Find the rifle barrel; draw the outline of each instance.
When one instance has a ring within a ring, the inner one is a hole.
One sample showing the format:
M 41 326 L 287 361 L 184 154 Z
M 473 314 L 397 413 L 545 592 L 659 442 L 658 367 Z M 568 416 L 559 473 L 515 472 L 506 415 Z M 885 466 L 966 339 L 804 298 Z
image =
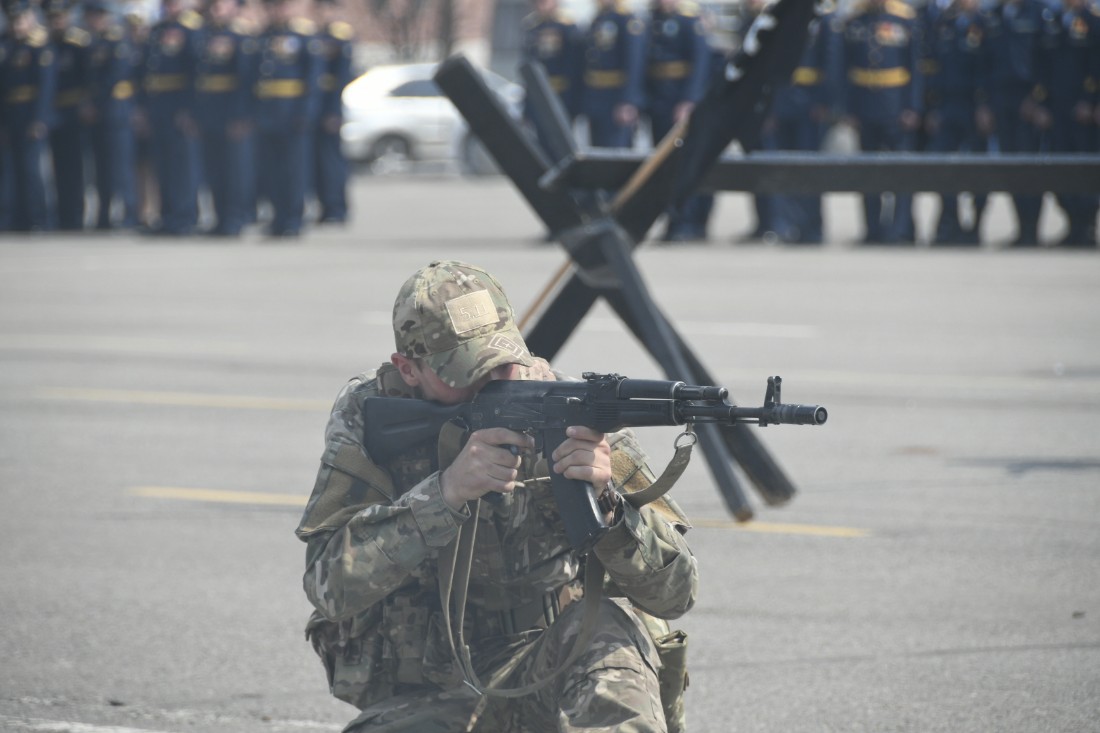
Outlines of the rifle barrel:
M 817 405 L 781 404 L 762 407 L 739 407 L 726 404 L 713 405 L 688 404 L 681 407 L 680 415 L 687 422 L 715 422 L 728 424 L 757 422 L 761 425 L 776 424 L 821 425 L 826 422 L 828 415 L 824 407 Z

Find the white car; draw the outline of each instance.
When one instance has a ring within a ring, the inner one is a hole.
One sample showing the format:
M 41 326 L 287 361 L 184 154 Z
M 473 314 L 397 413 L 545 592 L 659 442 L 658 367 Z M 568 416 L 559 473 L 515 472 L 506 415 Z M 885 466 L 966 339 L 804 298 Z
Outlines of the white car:
M 382 174 L 407 171 L 414 161 L 459 161 L 469 173 L 486 173 L 492 170 L 491 162 L 478 142 L 469 132 L 461 115 L 432 79 L 438 65 L 430 63 L 375 66 L 350 83 L 343 92 L 344 121 L 341 131 L 344 153 L 349 160 L 364 163 L 374 173 Z M 522 104 L 523 88 L 492 72 L 481 70 L 488 85 L 501 99 L 512 115 L 518 117 Z

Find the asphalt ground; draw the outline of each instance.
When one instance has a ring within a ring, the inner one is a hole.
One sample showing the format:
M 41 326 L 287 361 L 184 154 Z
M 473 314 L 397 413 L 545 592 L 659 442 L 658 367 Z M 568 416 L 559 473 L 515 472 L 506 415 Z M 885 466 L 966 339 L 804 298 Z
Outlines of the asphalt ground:
M 709 246 L 644 247 L 636 259 L 656 298 L 713 373 L 743 405 L 762 400 L 767 375 L 782 374 L 787 401 L 824 404 L 831 414 L 825 427 L 769 427 L 759 435 L 800 488 L 786 507 L 768 507 L 750 490 L 757 519 L 735 527 L 700 457 L 673 491 L 697 525 L 689 535 L 703 580 L 697 606 L 677 624 L 690 634 L 689 719 L 692 731 L 1045 732 L 1100 730 L 1100 257 L 1093 251 L 1001 251 L 1012 230 L 1003 198 L 988 225 L 999 240 L 974 250 L 860 248 L 854 197 L 829 197 L 830 243 L 818 248 L 730 244 L 752 224 L 748 197 L 723 195 Z M 355 711 L 329 697 L 322 670 L 301 632 L 309 608 L 300 587 L 304 548 L 292 534 L 316 471 L 329 404 L 345 379 L 389 357 L 391 300 L 406 275 L 434 258 L 459 258 L 489 266 L 524 314 L 564 259 L 506 181 L 437 176 L 356 181 L 353 225 L 309 234 L 299 242 L 164 240 L 86 235 L 0 239 L 0 730 L 88 733 L 338 731 Z M 634 377 L 664 376 L 608 309 L 600 306 L 586 319 L 556 361 L 566 372 L 615 371 Z M 641 436 L 656 465 L 671 456 L 675 430 L 649 429 Z M 1056 237 L 1059 220 L 1049 217 L 1045 233 Z

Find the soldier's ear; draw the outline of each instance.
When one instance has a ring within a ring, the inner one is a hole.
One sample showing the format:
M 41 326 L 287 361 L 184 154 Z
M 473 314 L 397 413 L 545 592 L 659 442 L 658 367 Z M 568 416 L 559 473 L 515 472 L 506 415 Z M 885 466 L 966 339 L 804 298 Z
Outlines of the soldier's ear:
M 397 368 L 398 372 L 405 383 L 411 387 L 415 387 L 419 386 L 420 379 L 416 362 L 413 360 L 401 354 L 395 352 L 391 356 L 391 363 Z

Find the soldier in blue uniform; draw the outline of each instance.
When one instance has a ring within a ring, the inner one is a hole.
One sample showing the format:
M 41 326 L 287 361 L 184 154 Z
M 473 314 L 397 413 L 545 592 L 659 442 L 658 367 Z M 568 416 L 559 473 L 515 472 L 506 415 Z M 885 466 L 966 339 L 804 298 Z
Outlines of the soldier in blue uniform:
M 835 79 L 831 74 L 835 71 L 841 22 L 831 3 L 809 25 L 807 42 L 798 66 L 794 70 L 789 83 L 776 90 L 773 108 L 776 144 L 779 150 L 802 151 L 817 151 L 821 149 L 831 112 L 832 96 L 835 91 Z M 821 244 L 823 237 L 823 221 L 820 195 L 776 196 L 773 205 L 773 231 L 786 242 L 804 244 Z
M 89 103 L 89 63 L 88 54 L 91 38 L 87 31 L 73 25 L 71 9 L 68 0 L 49 0 L 46 5 L 46 13 L 51 39 L 57 58 L 57 78 L 54 102 L 54 118 L 50 133 L 50 147 L 52 156 L 57 228 L 67 231 L 82 230 L 84 226 L 86 177 L 84 161 L 88 145 L 87 126 Z
M 269 24 L 260 39 L 259 77 L 255 87 L 259 140 L 258 148 L 265 190 L 274 211 L 268 234 L 274 237 L 298 237 L 301 231 L 307 178 L 311 157 L 312 134 L 319 111 L 319 82 L 321 70 L 321 41 L 316 34 L 316 24 L 298 15 L 297 0 L 268 0 Z
M 1096 152 L 1098 132 L 1094 119 L 1100 81 L 1100 15 L 1083 0 L 1063 0 L 1063 6 L 1057 16 L 1055 41 L 1046 51 L 1043 65 L 1044 85 L 1048 92 L 1048 102 L 1052 117 L 1051 150 L 1058 153 Z M 1089 194 L 1058 194 L 1058 200 L 1068 219 L 1070 229 L 1060 243 L 1065 246 L 1079 247 L 1096 246 L 1097 193 Z
M 532 13 L 523 19 L 522 62 L 538 62 L 542 64 L 549 79 L 550 85 L 560 100 L 568 119 L 572 122 L 580 114 L 582 89 L 581 72 L 583 60 L 583 36 L 571 18 L 559 9 L 557 0 L 534 0 Z M 545 122 L 534 116 L 529 103 L 525 102 L 523 112 L 525 121 L 533 127 L 537 138 L 541 141 L 546 140 Z
M 705 92 L 710 77 L 709 62 L 710 50 L 696 5 L 678 0 L 656 0 L 651 10 L 646 56 L 645 95 L 653 140 L 657 144 L 680 121 L 686 119 Z M 663 239 L 667 241 L 689 241 L 705 239 L 705 222 L 699 219 L 700 205 L 696 197 L 690 197 L 679 207 L 673 207 L 667 212 L 668 220 Z
M 938 72 L 929 79 L 926 122 L 930 135 L 929 150 L 938 153 L 967 152 L 981 152 L 984 147 L 982 141 L 991 131 L 991 113 L 988 106 L 987 89 L 986 23 L 978 8 L 977 0 L 954 0 L 936 16 L 930 30 L 930 48 Z M 934 243 L 946 245 L 979 244 L 978 232 L 985 201 L 985 195 L 980 193 L 974 195 L 974 218 L 971 228 L 964 227 L 959 216 L 958 195 L 943 191 L 941 197 L 941 210 L 935 230 Z
M 162 0 L 162 19 L 151 28 L 145 60 L 143 90 L 151 137 L 152 156 L 160 195 L 161 224 L 153 233 L 175 236 L 189 235 L 195 230 L 198 218 L 198 194 L 200 169 L 199 132 L 194 115 L 195 81 L 203 19 L 189 7 L 187 0 Z
M 33 6 L 26 0 L 11 0 L 6 6 L 8 29 L 0 45 L 0 105 L 3 109 L 3 129 L 0 133 L 5 149 L 4 159 L 10 166 L 10 228 L 16 231 L 41 231 L 49 228 L 51 217 L 44 169 L 56 82 L 56 51 L 50 43 L 48 31 L 38 23 Z
M 990 72 L 989 84 L 999 150 L 1005 153 L 1035 153 L 1040 151 L 1042 132 L 1049 124 L 1049 113 L 1044 106 L 1047 93 L 1040 77 L 1040 58 L 1049 32 L 1048 27 L 1055 22 L 1054 12 L 1041 0 L 1003 0 L 992 8 L 987 18 Z M 1012 196 L 1017 216 L 1018 232 L 1014 245 L 1019 246 L 1037 246 L 1041 196 L 1017 194 Z
M 943 11 L 952 0 L 906 0 L 914 11 L 914 44 L 917 50 L 917 71 L 921 75 L 924 92 L 920 117 L 914 137 L 913 151 L 920 153 L 930 152 L 934 135 L 930 118 L 930 106 L 931 102 L 929 89 L 934 85 L 941 71 L 940 64 L 934 53 L 934 26 Z M 916 240 L 915 217 L 911 216 L 913 229 L 908 234 L 908 239 Z M 915 210 L 915 200 L 913 206 Z
M 352 79 L 352 66 L 354 30 L 350 24 L 340 19 L 339 0 L 318 0 L 318 12 L 321 25 L 319 35 L 321 42 L 320 111 L 314 138 L 314 180 L 319 209 L 318 224 L 344 224 L 348 217 L 347 193 L 348 165 L 343 153 L 340 133 L 343 121 L 342 98 L 343 90 Z
M 922 78 L 918 68 L 919 50 L 914 44 L 915 12 L 899 0 L 861 0 L 853 10 L 845 25 L 843 33 L 844 107 L 851 121 L 859 130 L 861 148 L 865 151 L 909 151 L 913 149 L 922 110 L 923 91 Z M 884 209 L 881 194 L 864 195 L 865 221 L 865 242 L 891 244 L 912 242 L 913 228 L 910 194 L 892 194 L 892 210 Z
M 210 0 L 207 7 L 203 33 L 200 40 L 195 85 L 195 115 L 200 129 L 204 176 L 211 195 L 215 218 L 210 235 L 238 237 L 248 220 L 247 207 L 250 201 L 251 179 L 254 175 L 251 148 L 253 132 L 253 87 L 259 43 L 238 15 L 238 0 Z
M 98 201 L 96 229 L 103 230 L 113 229 L 112 206 L 117 199 L 122 216 L 116 225 L 123 229 L 133 229 L 137 224 L 133 118 L 136 93 L 135 78 L 135 51 L 123 28 L 113 21 L 106 0 L 87 0 L 84 4 L 85 21 L 91 34 L 89 79 L 91 110 L 91 145 L 95 169 L 95 183 Z
M 590 142 L 594 147 L 632 147 L 640 109 L 644 108 L 645 22 L 617 0 L 598 0 L 598 10 L 585 35 L 582 111 L 588 121 Z
M 134 8 L 123 15 L 125 34 L 133 49 L 135 90 L 133 117 L 135 171 L 135 186 L 137 193 L 139 224 L 150 229 L 159 219 L 159 196 L 152 151 L 152 135 L 143 84 L 151 27 L 145 15 Z

